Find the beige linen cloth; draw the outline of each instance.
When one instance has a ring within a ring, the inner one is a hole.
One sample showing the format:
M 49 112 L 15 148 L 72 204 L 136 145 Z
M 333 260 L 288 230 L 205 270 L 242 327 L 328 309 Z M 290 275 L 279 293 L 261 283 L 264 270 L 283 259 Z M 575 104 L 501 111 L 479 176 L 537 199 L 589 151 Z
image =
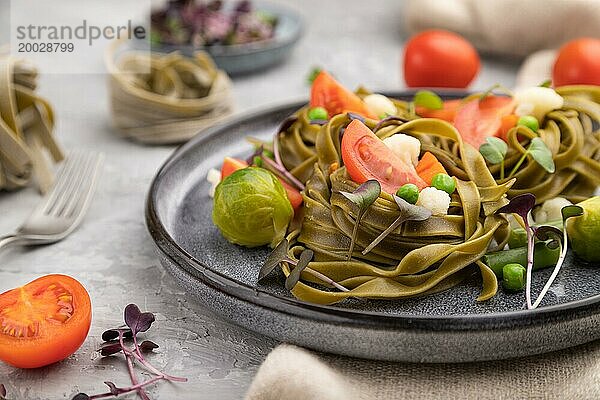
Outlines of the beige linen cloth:
M 454 31 L 468 38 L 479 50 L 490 53 L 517 56 L 525 56 L 541 49 L 554 48 L 571 39 L 583 36 L 600 37 L 600 0 L 407 0 L 405 12 L 407 30 L 411 33 L 433 28 Z
M 460 364 L 424 364 L 371 361 L 317 353 L 287 344 L 280 345 L 271 352 L 263 363 L 246 395 L 246 400 L 321 400 L 412 399 L 583 399 L 600 399 L 600 340 L 577 347 L 543 355 L 511 360 Z M 409 0 L 407 6 L 407 25 L 412 32 L 432 28 L 449 29 L 465 35 L 480 49 L 500 54 L 522 56 L 540 49 L 555 48 L 565 41 L 578 36 L 600 36 L 600 0 Z M 517 77 L 517 86 L 537 85 L 550 75 L 550 68 L 556 53 L 551 50 L 543 50 L 534 54 L 525 61 Z

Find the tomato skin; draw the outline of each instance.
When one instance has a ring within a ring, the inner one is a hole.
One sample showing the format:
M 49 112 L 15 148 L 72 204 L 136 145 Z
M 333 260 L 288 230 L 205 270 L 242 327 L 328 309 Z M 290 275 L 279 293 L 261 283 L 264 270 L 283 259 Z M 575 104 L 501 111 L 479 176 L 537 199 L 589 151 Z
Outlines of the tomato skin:
M 330 117 L 347 112 L 353 112 L 369 118 L 375 119 L 378 117 L 373 115 L 361 98 L 354 93 L 344 87 L 339 83 L 329 74 L 325 71 L 321 71 L 314 80 L 311 88 L 310 107 L 322 107 L 326 109 Z
M 383 190 L 389 193 L 395 193 L 402 186 L 407 183 L 413 183 L 420 189 L 429 186 L 418 175 L 413 165 L 409 165 L 399 158 L 366 126 L 356 118 L 346 127 L 342 139 L 341 149 L 343 161 L 349 175 L 354 182 L 361 184 L 370 179 L 375 179 L 379 181 Z
M 474 79 L 480 68 L 480 59 L 474 47 L 465 39 L 461 36 L 451 32 L 440 30 L 428 30 L 414 36 L 405 44 L 403 65 L 405 81 L 408 87 L 435 87 L 466 88 Z
M 514 100 L 510 97 L 502 96 L 487 96 L 484 100 L 475 99 L 468 102 L 458 110 L 454 121 L 454 125 L 460 133 L 463 141 L 470 144 L 478 149 L 480 145 L 484 143 L 486 138 L 492 136 L 500 136 L 502 131 L 502 118 L 512 113 L 515 106 Z
M 236 171 L 245 168 L 249 166 L 246 161 L 234 158 L 229 157 L 225 157 L 222 167 L 221 172 L 221 180 L 222 180 Z M 278 177 L 280 182 L 286 191 L 286 193 L 294 211 L 297 212 L 300 208 L 303 202 L 302 196 L 298 190 L 280 178 Z
M 85 289 L 77 280 L 65 275 L 50 274 L 37 279 L 21 287 L 0 294 L 0 327 L 15 326 L 21 323 L 36 327 L 37 332 L 24 335 L 11 335 L 0 331 L 0 359 L 8 364 L 21 368 L 36 368 L 48 365 L 62 360 L 74 353 L 81 345 L 87 336 L 91 323 L 92 310 L 89 295 Z M 57 302 L 70 305 L 72 312 L 68 318 L 56 310 L 64 311 Z M 51 297 L 58 293 L 67 293 L 71 300 Z M 52 285 L 61 288 L 61 292 L 51 289 Z M 66 318 L 62 322 L 55 318 Z
M 580 38 L 567 43 L 559 51 L 553 67 L 553 83 L 555 87 L 567 85 L 583 84 L 592 85 L 600 85 L 600 39 L 594 38 Z

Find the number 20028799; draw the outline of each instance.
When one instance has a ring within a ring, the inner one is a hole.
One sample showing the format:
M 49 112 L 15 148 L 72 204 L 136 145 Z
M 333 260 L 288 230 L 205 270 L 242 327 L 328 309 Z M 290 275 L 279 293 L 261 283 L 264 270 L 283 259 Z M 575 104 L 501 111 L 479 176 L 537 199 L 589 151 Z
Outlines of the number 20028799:
M 67 42 L 68 43 L 62 42 L 19 42 L 18 45 L 17 51 L 21 53 L 40 53 L 73 52 L 74 50 L 74 44 Z

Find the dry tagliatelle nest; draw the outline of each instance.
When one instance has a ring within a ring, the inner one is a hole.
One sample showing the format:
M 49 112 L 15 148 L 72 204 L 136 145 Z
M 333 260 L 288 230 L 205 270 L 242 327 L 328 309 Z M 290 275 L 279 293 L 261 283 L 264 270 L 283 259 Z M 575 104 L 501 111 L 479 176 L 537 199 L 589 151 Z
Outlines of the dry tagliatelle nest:
M 448 215 L 431 217 L 423 221 L 407 221 L 399 225 L 372 249 L 364 249 L 398 218 L 402 210 L 392 196 L 383 191 L 360 219 L 358 206 L 341 193 L 355 191 L 359 185 L 351 180 L 343 164 L 340 149 L 342 132 L 355 116 L 348 114 L 337 115 L 322 125 L 309 121 L 307 106 L 285 121 L 276 137 L 275 149 L 285 167 L 296 177 L 307 184 L 304 193 L 304 217 L 300 226 L 290 232 L 284 244 L 288 254 L 280 265 L 288 280 L 300 264 L 303 269 L 290 287 L 297 298 L 316 303 L 329 304 L 351 297 L 397 299 L 429 294 L 455 285 L 472 273 L 474 264 L 482 274 L 483 287 L 479 300 L 485 300 L 496 294 L 498 284 L 494 272 L 480 260 L 488 252 L 505 247 L 510 231 L 507 220 L 496 212 L 512 198 L 523 193 L 535 194 L 538 203 L 557 196 L 563 196 L 575 202 L 589 197 L 600 184 L 600 88 L 580 86 L 556 89 L 564 97 L 564 107 L 547 114 L 537 132 L 523 126 L 514 127 L 508 133 L 508 149 L 501 173 L 499 165 L 490 165 L 478 150 L 463 141 L 457 129 L 442 120 L 414 117 L 406 102 L 396 101 L 397 115 L 380 121 L 367 119 L 363 122 L 381 139 L 403 132 L 420 140 L 422 151 L 432 152 L 438 158 L 450 175 L 456 177 L 457 189 L 452 196 Z M 551 173 L 532 160 L 527 151 L 534 138 L 541 138 L 551 152 L 556 171 Z M 348 254 L 354 229 L 359 218 L 356 243 L 350 260 Z M 313 260 L 304 264 L 301 254 L 309 249 Z
M 36 181 L 39 188 L 43 193 L 49 189 L 53 182 L 53 174 L 50 160 L 45 153 L 49 153 L 51 160 L 57 162 L 63 159 L 63 155 L 53 135 L 54 123 L 54 114 L 50 103 L 36 93 L 37 79 L 37 70 L 30 63 L 7 56 L 0 58 L 0 190 L 14 190 L 27 186 L 32 180 Z
M 230 115 L 233 110 L 233 104 L 230 79 L 224 71 L 218 69 L 208 54 L 201 51 L 195 52 L 192 58 L 178 53 L 165 54 L 153 53 L 148 54 L 129 51 L 115 57 L 110 50 L 105 58 L 110 74 L 110 98 L 114 125 L 122 135 L 144 143 L 155 144 L 177 143 L 186 141 L 206 127 L 211 126 Z

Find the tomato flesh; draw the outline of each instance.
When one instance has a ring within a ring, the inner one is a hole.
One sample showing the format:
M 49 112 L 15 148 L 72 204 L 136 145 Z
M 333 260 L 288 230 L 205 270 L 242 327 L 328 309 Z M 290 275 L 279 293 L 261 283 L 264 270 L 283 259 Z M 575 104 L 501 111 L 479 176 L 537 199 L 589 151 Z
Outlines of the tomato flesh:
M 468 102 L 457 111 L 454 121 L 454 125 L 460 133 L 463 141 L 470 144 L 478 149 L 485 141 L 487 137 L 502 135 L 502 118 L 512 113 L 515 106 L 514 100 L 510 97 L 500 96 L 488 96 L 483 100 L 475 99 Z
M 325 71 L 321 71 L 314 80 L 311 88 L 310 107 L 322 107 L 327 110 L 329 117 L 347 112 L 351 112 L 359 114 L 363 116 L 375 119 L 377 116 L 373 114 L 359 96 L 344 87 L 339 83 L 329 74 Z
M 428 186 L 426 182 L 419 177 L 413 165 L 409 165 L 397 156 L 363 123 L 356 119 L 346 127 L 342 140 L 342 158 L 351 179 L 357 183 L 361 184 L 370 179 L 377 179 L 386 193 L 395 193 L 402 186 L 407 183 L 413 183 L 420 189 Z
M 451 123 L 454 122 L 455 117 L 458 110 L 462 105 L 462 99 L 455 99 L 451 100 L 447 100 L 443 102 L 443 107 L 440 109 L 429 109 L 424 107 L 418 106 L 416 108 L 416 113 L 420 116 L 424 118 L 435 118 L 444 120 Z
M 75 352 L 85 340 L 91 324 L 91 304 L 89 296 L 84 287 L 73 278 L 63 275 L 47 275 L 18 288 L 0 294 L 0 359 L 8 364 L 21 368 L 35 368 L 47 365 L 63 360 Z
M 221 172 L 221 180 L 222 180 L 236 171 L 245 168 L 249 166 L 246 161 L 234 158 L 229 157 L 225 157 L 222 167 Z M 286 191 L 287 196 L 290 203 L 295 212 L 299 210 L 303 202 L 302 194 L 295 188 L 283 180 L 278 177 L 280 182 Z

